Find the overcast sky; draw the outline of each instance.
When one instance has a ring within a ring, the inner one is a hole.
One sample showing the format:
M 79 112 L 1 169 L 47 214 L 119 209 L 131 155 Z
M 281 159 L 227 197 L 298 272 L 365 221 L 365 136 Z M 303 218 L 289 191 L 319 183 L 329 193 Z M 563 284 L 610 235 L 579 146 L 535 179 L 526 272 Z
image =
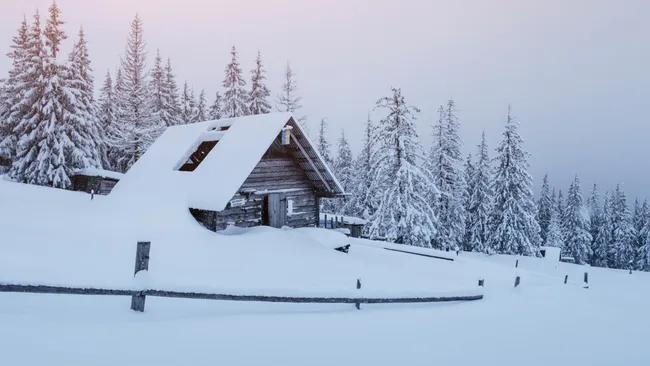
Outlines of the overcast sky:
M 313 135 L 322 116 L 328 118 L 332 142 L 344 127 L 355 154 L 359 151 L 364 120 L 378 98 L 388 95 L 391 86 L 401 87 L 408 101 L 422 110 L 418 122 L 421 141 L 428 150 L 431 128 L 438 106 L 452 96 L 458 105 L 465 154 L 476 151 L 482 129 L 486 130 L 492 155 L 502 132 L 509 102 L 521 126 L 521 132 L 530 153 L 531 172 L 537 188 L 545 172 L 549 172 L 551 183 L 566 189 L 574 175 L 579 174 L 586 192 L 595 181 L 608 190 L 621 182 L 630 196 L 650 196 L 650 0 L 241 0 L 223 1 L 175 0 L 58 0 L 69 38 L 62 48 L 67 52 L 80 25 L 85 27 L 96 79 L 99 86 L 107 69 L 114 71 L 123 52 L 130 22 L 137 11 L 143 20 L 150 64 L 157 48 L 171 60 L 180 85 L 186 79 L 198 92 L 204 88 L 211 102 L 222 81 L 231 46 L 236 44 L 247 79 L 257 51 L 261 50 L 273 96 L 280 90 L 284 65 L 290 59 Z M 24 14 L 30 20 L 36 8 L 45 13 L 51 0 L 0 1 L 0 51 L 5 54 Z M 5 74 L 9 67 L 9 59 L 0 56 L 0 73 Z

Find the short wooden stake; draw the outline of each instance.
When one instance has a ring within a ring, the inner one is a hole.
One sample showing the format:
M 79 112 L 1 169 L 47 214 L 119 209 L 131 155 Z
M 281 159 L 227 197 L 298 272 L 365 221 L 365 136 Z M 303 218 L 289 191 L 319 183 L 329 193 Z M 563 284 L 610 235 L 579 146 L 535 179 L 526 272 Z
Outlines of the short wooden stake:
M 515 281 L 514 287 L 517 287 L 520 283 L 520 276 L 516 276 Z
M 484 279 L 479 279 L 478 282 L 478 286 L 480 287 L 484 287 Z
M 137 249 L 136 254 L 134 276 L 141 270 L 148 270 L 149 256 L 151 244 L 150 242 L 137 242 Z M 145 307 L 145 301 L 146 297 L 143 292 L 137 294 L 132 296 L 131 309 L 135 311 L 143 312 Z
M 91 200 L 95 199 L 94 198 L 94 189 L 91 189 Z
M 517 258 L 515 267 L 518 268 L 518 260 Z
M 588 284 L 588 272 L 584 272 L 584 283 L 587 284 Z
M 568 280 L 568 275 L 565 275 L 564 284 L 567 284 Z
M 629 274 L 632 274 L 632 268 L 629 269 Z
M 334 229 L 334 218 L 330 218 L 330 229 Z
M 327 214 L 325 214 L 324 217 L 324 228 L 328 229 L 327 228 Z
M 361 289 L 361 284 L 360 279 L 357 279 L 357 283 L 356 285 L 357 289 Z M 355 303 L 355 306 L 357 310 L 360 310 L 360 303 Z

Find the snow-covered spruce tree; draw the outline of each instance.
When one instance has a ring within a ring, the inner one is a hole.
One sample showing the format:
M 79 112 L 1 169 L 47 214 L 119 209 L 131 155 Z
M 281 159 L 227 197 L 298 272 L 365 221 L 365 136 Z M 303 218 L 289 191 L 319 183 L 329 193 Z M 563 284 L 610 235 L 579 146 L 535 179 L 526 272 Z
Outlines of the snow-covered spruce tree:
M 193 87 L 190 93 L 189 108 L 191 112 L 191 123 L 195 123 L 198 122 L 198 114 L 199 116 L 198 104 L 194 91 Z
M 209 109 L 209 116 L 210 120 L 218 120 L 222 118 L 222 98 L 219 92 L 216 92 L 215 100 Z
M 644 200 L 643 204 L 639 204 L 638 213 L 635 209 L 634 224 L 636 236 L 635 243 L 636 254 L 637 256 L 635 261 L 637 270 L 643 270 L 642 264 L 645 257 L 645 253 L 641 250 L 645 245 L 647 239 L 650 221 L 650 208 L 647 200 Z
M 533 256 L 539 256 L 540 237 L 539 233 L 540 229 L 535 217 L 535 205 L 532 188 L 532 178 L 527 170 L 529 166 L 527 159 L 529 154 L 523 150 L 523 141 L 518 132 L 518 124 L 511 116 L 509 108 L 506 126 L 502 141 L 497 149 L 497 166 L 494 174 L 493 191 L 495 195 L 494 204 L 490 219 L 489 248 L 495 252 L 503 254 L 513 254 Z
M 24 114 L 14 130 L 19 138 L 16 149 L 16 155 L 9 174 L 18 181 L 61 188 L 71 187 L 70 175 L 74 169 L 93 165 L 92 157 L 87 155 L 85 140 L 77 135 L 70 135 L 78 131 L 67 127 L 68 122 L 78 119 L 76 107 L 76 95 L 70 84 L 70 71 L 63 65 L 58 64 L 56 57 L 61 43 L 67 37 L 59 27 L 64 23 L 60 20 L 60 11 L 54 2 L 49 9 L 49 16 L 45 29 L 45 46 L 40 27 L 40 16 L 36 14 L 34 24 L 30 32 L 28 54 L 30 61 L 28 68 L 23 76 L 27 86 L 21 105 L 30 106 L 26 114 Z
M 556 203 L 559 216 L 561 221 L 564 214 L 566 203 L 562 189 L 559 189 Z
M 599 194 L 598 193 L 598 187 L 595 183 L 592 188 L 591 194 L 586 204 L 590 221 L 590 227 L 589 231 L 592 236 L 592 241 L 591 245 L 592 249 L 592 257 L 595 250 L 594 245 L 598 235 L 598 231 L 601 224 L 602 216 L 602 212 Z M 591 257 L 589 263 L 593 265 L 593 261 Z
M 294 79 L 294 75 L 289 62 L 287 61 L 282 88 L 282 93 L 278 94 L 276 101 L 276 109 L 280 112 L 291 112 L 307 133 L 310 133 L 307 124 L 307 116 L 297 116 L 298 110 L 302 108 L 301 101 L 302 97 L 296 95 L 297 91 L 297 85 Z
M 563 255 L 573 257 L 576 264 L 585 264 L 591 255 L 591 246 L 592 238 L 589 232 L 590 224 L 588 213 L 585 206 L 578 177 L 576 176 L 568 191 L 567 198 L 567 204 L 564 213 L 562 230 L 564 242 Z
M 115 166 L 118 171 L 125 172 L 144 154 L 147 149 L 164 130 L 165 126 L 160 118 L 151 112 L 151 100 L 149 86 L 147 82 L 146 63 L 146 45 L 143 38 L 143 23 L 137 14 L 131 24 L 131 31 L 128 37 L 124 56 L 121 60 L 121 78 L 116 78 L 116 89 L 119 108 L 119 119 L 115 129 L 111 129 L 108 139 L 116 153 Z
M 188 124 L 193 122 L 194 112 L 192 100 L 192 96 L 193 92 L 189 88 L 187 81 L 186 80 L 183 87 L 183 91 L 181 97 L 181 107 L 180 124 Z
M 466 218 L 465 221 L 465 229 L 462 246 L 463 250 L 470 251 L 472 250 L 470 244 L 470 233 L 471 223 L 469 219 L 469 214 L 471 201 L 470 200 L 473 189 L 472 182 L 472 177 L 474 173 L 475 168 L 472 159 L 473 158 L 471 153 L 469 153 L 463 168 L 464 177 L 466 184 L 466 188 L 465 193 L 463 199 L 463 205 Z
M 612 245 L 609 258 L 610 262 L 610 267 L 624 269 L 630 268 L 636 258 L 635 247 L 634 245 L 635 235 L 633 224 L 625 193 L 620 188 L 618 184 L 611 200 L 612 210 L 612 226 L 613 230 L 612 237 Z
M 490 161 L 485 134 L 483 131 L 481 144 L 478 147 L 477 161 L 474 167 L 473 173 L 470 178 L 469 185 L 472 189 L 470 196 L 470 202 L 468 212 L 467 211 L 469 226 L 469 247 L 465 250 L 487 253 L 491 253 L 492 251 L 489 245 L 489 222 L 492 205 L 494 197 L 491 185 L 492 183 Z
M 449 248 L 455 248 L 461 245 L 465 228 L 464 224 L 463 195 L 466 186 L 461 168 L 462 164 L 462 156 L 460 151 L 461 143 L 458 133 L 460 124 L 455 114 L 455 106 L 454 101 L 450 99 L 445 108 L 441 106 L 439 110 L 439 119 L 433 127 L 433 142 L 426 166 L 429 170 L 440 194 L 432 194 L 432 206 L 440 223 L 438 234 L 434 242 L 435 247 L 442 249 Z
M 180 118 L 181 108 L 179 100 L 179 91 L 175 76 L 173 73 L 171 63 L 171 59 L 167 58 L 167 64 L 165 70 L 165 85 L 167 101 L 166 105 L 170 120 L 169 121 L 169 126 L 174 125 L 180 124 Z
M 320 154 L 325 162 L 329 167 L 333 167 L 333 160 L 331 157 L 331 145 L 327 139 L 326 135 L 327 125 L 326 118 L 322 118 L 321 120 L 317 145 L 317 149 Z M 330 199 L 324 198 L 320 200 L 320 211 L 326 213 L 334 213 L 335 209 L 336 199 Z
M 547 232 L 546 246 L 562 248 L 564 247 L 564 241 L 562 233 L 561 222 L 559 213 L 556 204 L 555 206 L 556 195 L 555 188 L 551 195 L 551 215 Z
M 548 230 L 548 227 L 550 223 L 551 213 L 554 208 L 552 207 L 550 187 L 548 181 L 548 173 L 544 177 L 539 199 L 537 205 L 537 220 L 540 226 L 540 234 L 542 242 L 542 245 L 546 245 L 546 238 Z
M 354 166 L 353 168 L 354 161 L 350 148 L 343 129 L 342 128 L 341 134 L 337 142 L 337 154 L 333 164 L 334 173 L 343 187 L 344 191 L 347 192 L 351 190 L 354 179 Z M 342 198 L 334 201 L 334 212 L 340 214 L 344 214 L 344 209 L 348 200 L 347 198 Z
M 429 247 L 437 232 L 437 220 L 426 194 L 435 184 L 429 174 L 417 165 L 417 160 L 424 158 L 415 127 L 415 114 L 420 112 L 417 108 L 407 104 L 400 89 L 392 88 L 392 95 L 378 100 L 375 107 L 386 111 L 386 116 L 380 121 L 376 137 L 378 146 L 372 159 L 371 178 L 372 184 L 370 191 L 378 195 L 378 205 L 371 219 L 368 230 L 371 238 L 384 238 L 391 242 Z
M 201 90 L 196 107 L 195 120 L 198 122 L 208 121 L 207 114 L 207 108 L 206 104 L 205 91 Z
M 242 75 L 242 71 L 237 60 L 237 53 L 234 45 L 231 51 L 231 62 L 225 67 L 225 77 L 222 85 L 225 91 L 223 98 L 223 114 L 225 118 L 230 118 L 248 115 L 249 114 L 248 103 L 248 95 L 244 88 L 246 83 Z
M 371 171 L 373 154 L 375 143 L 375 127 L 372 122 L 369 114 L 368 116 L 364 131 L 363 147 L 354 164 L 354 177 L 351 191 L 349 192 L 351 196 L 347 201 L 343 210 L 344 214 L 359 217 L 365 219 L 370 218 L 374 212 L 373 196 L 370 190 L 372 183 Z
M 265 72 L 261 59 L 261 54 L 258 50 L 258 54 L 255 63 L 255 68 L 251 72 L 252 75 L 251 80 L 251 90 L 249 96 L 249 110 L 251 115 L 261 114 L 265 114 L 269 113 L 271 109 L 271 105 L 268 100 L 270 92 L 264 81 L 266 79 Z
M 11 161 L 14 159 L 16 152 L 16 145 L 18 138 L 14 131 L 14 129 L 24 114 L 26 114 L 30 106 L 23 103 L 30 98 L 24 99 L 25 92 L 29 87 L 30 80 L 24 79 L 28 74 L 28 68 L 32 60 L 28 59 L 28 53 L 30 38 L 29 27 L 26 18 L 23 18 L 17 34 L 12 40 L 11 51 L 7 56 L 13 61 L 7 77 L 0 90 L 0 159 Z
M 641 232 L 641 236 L 643 240 L 642 246 L 638 249 L 636 268 L 643 271 L 650 271 L 650 220 L 648 220 Z
M 609 267 L 609 258 L 613 242 L 613 227 L 612 206 L 609 194 L 606 192 L 604 196 L 603 205 L 597 234 L 592 246 L 592 254 L 591 265 L 599 267 Z
M 169 59 L 165 68 L 163 65 L 159 50 L 158 49 L 153 67 L 150 72 L 149 86 L 151 94 L 151 111 L 154 118 L 159 119 L 165 127 L 172 126 L 178 124 L 178 106 L 177 87 L 171 69 L 171 63 Z
M 67 113 L 64 117 L 66 134 L 72 143 L 82 154 L 73 155 L 68 159 L 68 164 L 71 169 L 80 169 L 88 167 L 101 167 L 107 163 L 107 156 L 103 154 L 102 146 L 105 140 L 101 123 L 98 117 L 99 113 L 94 97 L 94 81 L 87 43 L 84 31 L 80 28 L 77 39 L 70 55 L 67 69 L 68 109 L 71 113 Z
M 103 84 L 99 94 L 98 105 L 98 116 L 99 126 L 103 136 L 107 135 L 109 130 L 116 124 L 118 119 L 117 114 L 117 107 L 113 83 L 110 72 L 107 70 Z M 103 169 L 112 170 L 111 149 L 105 138 L 101 142 L 99 147 L 101 155 L 105 158 L 103 165 Z

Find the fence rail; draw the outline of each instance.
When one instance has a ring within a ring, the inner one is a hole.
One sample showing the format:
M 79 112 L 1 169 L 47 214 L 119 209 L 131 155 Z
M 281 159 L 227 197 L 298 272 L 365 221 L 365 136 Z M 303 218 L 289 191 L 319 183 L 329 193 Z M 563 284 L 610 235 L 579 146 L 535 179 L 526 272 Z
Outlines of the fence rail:
M 171 291 L 163 290 L 145 290 L 141 291 L 116 289 L 86 288 L 34 285 L 0 284 L 0 292 L 51 294 L 92 295 L 142 296 L 148 296 L 174 298 L 219 300 L 261 302 L 292 303 L 330 303 L 353 304 L 357 303 L 368 304 L 397 303 L 415 303 L 438 302 L 464 301 L 479 300 L 483 298 L 482 294 L 463 296 L 443 296 L 388 298 L 384 297 L 302 297 L 255 295 L 243 295 L 208 293 Z
M 414 303 L 425 303 L 479 300 L 483 298 L 483 294 L 478 294 L 463 296 L 397 297 L 393 298 L 387 297 L 302 297 L 280 296 L 223 294 L 158 290 L 154 289 L 140 290 L 71 287 L 40 285 L 31 285 L 0 283 L 0 292 L 52 294 L 88 295 L 132 296 L 131 309 L 140 312 L 144 311 L 146 296 L 174 298 L 238 301 L 285 303 L 302 303 L 355 304 L 358 310 L 361 304 Z M 134 274 L 148 269 L 151 242 L 138 242 L 137 247 Z M 361 289 L 361 281 L 357 279 L 357 289 Z

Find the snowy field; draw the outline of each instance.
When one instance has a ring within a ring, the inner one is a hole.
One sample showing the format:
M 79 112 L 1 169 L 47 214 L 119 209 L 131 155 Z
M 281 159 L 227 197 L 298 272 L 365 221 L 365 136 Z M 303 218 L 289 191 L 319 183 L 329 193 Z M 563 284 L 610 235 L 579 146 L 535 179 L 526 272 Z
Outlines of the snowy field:
M 476 293 L 478 278 L 485 278 L 484 300 L 464 303 L 389 305 L 363 305 L 360 312 L 351 305 L 279 304 L 148 298 L 144 314 L 131 311 L 129 297 L 113 297 L 0 293 L 0 365 L 281 365 L 285 366 L 328 365 L 650 365 L 650 274 L 562 264 L 535 258 L 519 258 L 519 268 L 515 268 L 516 257 L 444 252 L 390 245 L 394 248 L 455 258 L 453 262 L 384 250 L 389 244 L 347 238 L 335 232 L 318 229 L 281 230 L 262 228 L 217 234 L 205 230 L 186 212 L 162 205 L 147 213 L 148 231 L 143 232 L 127 202 L 112 196 L 91 198 L 87 194 L 24 185 L 0 180 L 0 282 L 126 288 L 156 288 L 270 295 L 396 296 Z M 132 275 L 136 240 L 147 239 L 153 242 L 147 282 L 135 283 Z M 349 255 L 331 248 L 350 241 Z M 582 288 L 582 272 L 589 271 L 589 289 Z M 515 275 L 521 275 L 521 286 L 513 288 Z M 355 290 L 356 278 L 362 279 L 363 289 Z M 563 284 L 564 275 L 569 274 L 569 284 Z

